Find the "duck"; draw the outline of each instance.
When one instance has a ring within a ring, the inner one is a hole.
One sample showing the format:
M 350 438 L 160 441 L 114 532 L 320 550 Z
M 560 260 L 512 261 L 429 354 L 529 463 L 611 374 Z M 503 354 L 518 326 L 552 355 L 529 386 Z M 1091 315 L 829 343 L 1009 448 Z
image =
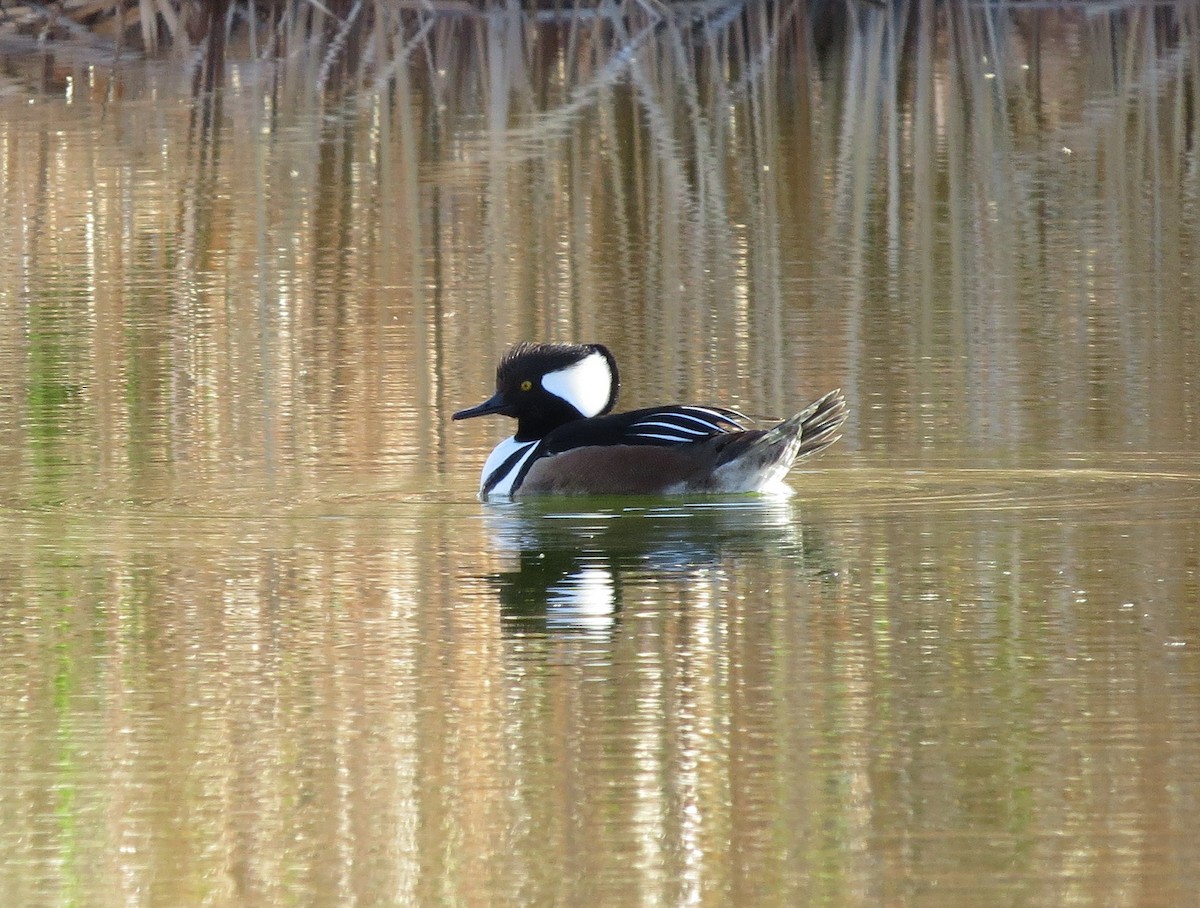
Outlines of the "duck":
M 832 390 L 792 416 L 764 429 L 756 427 L 753 420 L 736 410 L 720 406 L 671 404 L 613 413 L 621 386 L 617 362 L 604 344 L 520 342 L 508 350 L 497 364 L 495 394 L 483 403 L 453 413 L 454 421 L 499 414 L 516 420 L 516 433 L 498 443 L 487 458 L 481 473 L 478 497 L 484 501 L 540 495 L 673 495 L 693 493 L 790 493 L 783 479 L 797 460 L 814 456 L 836 442 L 848 412 L 842 391 Z

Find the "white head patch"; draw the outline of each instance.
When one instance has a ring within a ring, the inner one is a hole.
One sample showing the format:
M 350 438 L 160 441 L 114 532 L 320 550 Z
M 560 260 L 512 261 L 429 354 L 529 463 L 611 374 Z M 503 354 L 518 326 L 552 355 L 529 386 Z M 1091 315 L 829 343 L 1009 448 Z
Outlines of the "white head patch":
M 608 403 L 612 392 L 613 376 L 607 360 L 600 352 L 596 352 L 569 366 L 547 374 L 542 379 L 543 388 L 570 404 L 585 417 L 593 417 L 600 413 Z

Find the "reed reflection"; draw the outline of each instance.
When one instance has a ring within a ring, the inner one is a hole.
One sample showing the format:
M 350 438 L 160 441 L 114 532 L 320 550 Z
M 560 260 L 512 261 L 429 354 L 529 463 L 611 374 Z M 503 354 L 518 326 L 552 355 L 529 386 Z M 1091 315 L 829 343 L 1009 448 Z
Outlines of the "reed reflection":
M 444 413 L 488 382 L 493 355 L 515 338 L 602 338 L 621 350 L 631 387 L 660 398 L 721 399 L 748 412 L 786 413 L 808 393 L 841 384 L 856 415 L 841 448 L 928 454 L 960 441 L 1010 451 L 1024 444 L 1066 452 L 1107 444 L 1196 449 L 1197 351 L 1195 306 L 1195 158 L 1193 18 L 1139 8 L 1081 19 L 1064 11 L 919 4 L 889 12 L 864 3 L 834 29 L 823 11 L 785 3 L 705 7 L 703 16 L 638 5 L 618 28 L 610 16 L 523 20 L 518 13 L 430 20 L 377 9 L 380 37 L 423 52 L 402 59 L 363 55 L 363 91 L 315 94 L 325 61 L 316 51 L 277 61 L 230 59 L 221 92 L 188 97 L 190 82 L 158 69 L 122 70 L 120 94 L 65 94 L 59 80 L 28 84 L 31 98 L 0 99 L 0 223 L 15 242 L 0 251 L 5 301 L 0 317 L 0 380 L 28 394 L 0 402 L 0 436 L 34 473 L 72 444 L 89 476 L 134 496 L 178 462 L 218 478 L 230 454 L 276 483 L 317 482 L 329 460 L 424 469 L 458 479 L 479 456 L 448 429 Z M 156 114 L 159 97 L 176 97 L 185 116 Z M 74 80 L 104 85 L 105 74 L 92 64 Z

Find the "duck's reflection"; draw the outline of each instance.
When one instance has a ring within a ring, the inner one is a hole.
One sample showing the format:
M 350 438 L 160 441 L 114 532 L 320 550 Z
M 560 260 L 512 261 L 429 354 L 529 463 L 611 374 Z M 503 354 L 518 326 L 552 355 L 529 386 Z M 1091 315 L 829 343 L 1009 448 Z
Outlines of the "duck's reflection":
M 677 579 L 708 572 L 730 556 L 776 552 L 809 560 L 813 531 L 802 529 L 797 506 L 792 500 L 741 497 L 736 499 L 702 499 L 647 506 L 595 499 L 550 500 L 489 506 L 486 515 L 495 548 L 513 555 L 515 566 L 487 577 L 497 593 L 505 629 L 512 633 L 573 632 L 591 635 L 612 633 L 620 615 L 622 587 L 631 580 L 652 580 L 670 576 Z
M 605 632 L 611 629 L 617 612 L 616 585 L 612 571 L 602 566 L 583 566 L 548 588 L 545 608 L 547 630 L 584 630 L 594 632 Z

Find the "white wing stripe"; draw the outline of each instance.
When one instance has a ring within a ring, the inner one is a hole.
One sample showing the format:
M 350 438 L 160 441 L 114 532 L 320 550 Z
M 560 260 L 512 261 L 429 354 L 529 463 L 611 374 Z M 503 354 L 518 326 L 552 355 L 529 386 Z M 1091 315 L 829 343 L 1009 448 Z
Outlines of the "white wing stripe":
M 678 432 L 682 432 L 694 435 L 701 435 L 710 434 L 705 430 L 679 425 L 667 422 L 655 421 L 640 421 L 634 424 L 633 428 L 654 427 L 669 429 Z
M 687 419 L 715 429 L 719 430 L 719 423 L 726 421 L 720 414 L 701 410 L 700 412 L 704 413 L 706 418 L 684 412 L 668 414 L 673 418 Z
M 695 425 L 703 427 L 701 431 L 706 434 L 717 433 L 725 431 L 721 421 L 711 421 L 687 414 L 668 413 L 664 414 L 660 413 L 634 423 L 632 428 L 644 425 L 652 424 L 657 420 L 667 421 L 671 427 L 680 430 L 688 430 Z
M 630 437 L 636 438 L 657 439 L 674 442 L 689 442 L 695 440 L 691 436 L 670 436 L 651 433 L 637 433 Z
M 629 426 L 626 436 L 632 439 L 641 439 L 677 443 L 693 443 L 704 437 L 728 432 L 744 428 L 732 412 L 693 406 L 669 407 L 651 412 Z

